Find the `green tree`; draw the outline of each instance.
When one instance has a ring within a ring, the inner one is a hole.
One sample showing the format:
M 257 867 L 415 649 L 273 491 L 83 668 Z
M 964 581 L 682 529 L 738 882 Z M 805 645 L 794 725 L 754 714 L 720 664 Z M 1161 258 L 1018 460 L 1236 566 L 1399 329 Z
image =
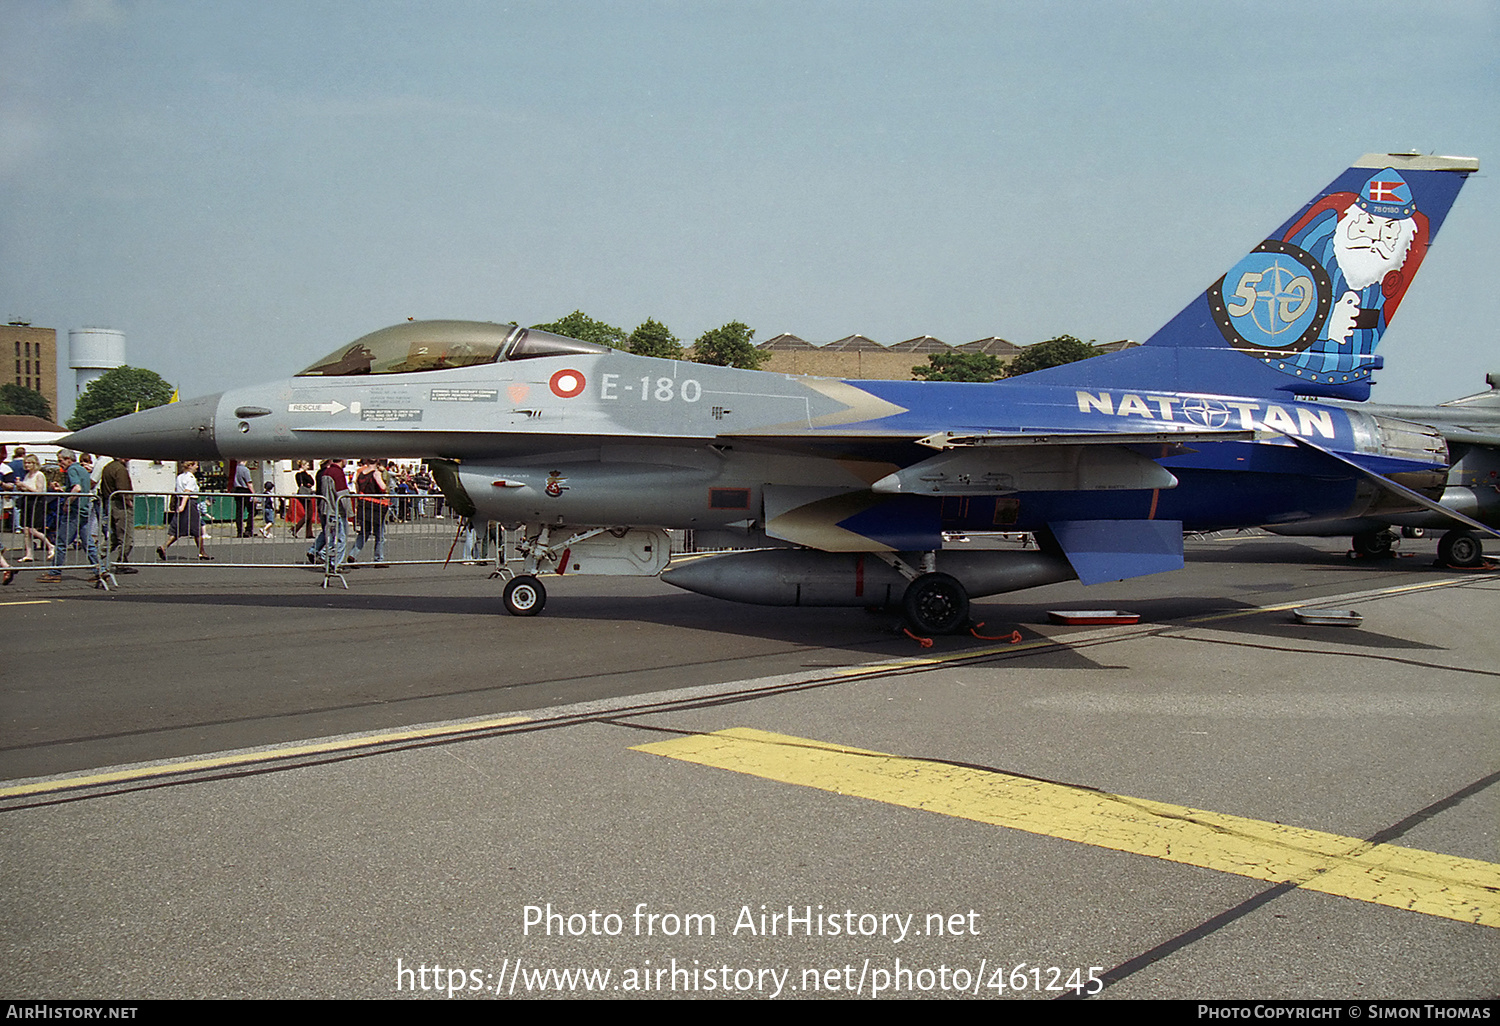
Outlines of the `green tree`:
M 1006 375 L 1005 363 L 994 355 L 978 353 L 935 353 L 928 356 L 928 366 L 917 365 L 912 368 L 913 378 L 935 381 L 992 382 Z
M 1048 340 L 1024 347 L 1009 363 L 1006 370 L 1006 376 L 1011 377 L 1101 355 L 1093 346 L 1071 335 L 1061 335 Z
M 566 337 L 619 349 L 626 348 L 626 333 L 620 328 L 595 320 L 578 309 L 566 316 L 552 323 L 532 325 L 538 329 L 555 333 Z
M 756 348 L 752 341 L 755 331 L 737 320 L 707 331 L 697 339 L 693 348 L 692 360 L 698 363 L 747 369 L 758 369 L 772 354 Z
M 39 391 L 14 383 L 0 384 L 0 414 L 32 416 L 50 421 L 52 417 L 50 406 L 46 399 Z
M 685 353 L 679 339 L 663 324 L 649 317 L 631 333 L 628 340 L 628 349 L 632 354 L 669 359 L 681 359 Z
M 74 431 L 143 409 L 164 405 L 170 401 L 174 388 L 156 372 L 147 369 L 122 366 L 108 371 L 90 383 L 78 400 L 75 409 L 66 426 Z

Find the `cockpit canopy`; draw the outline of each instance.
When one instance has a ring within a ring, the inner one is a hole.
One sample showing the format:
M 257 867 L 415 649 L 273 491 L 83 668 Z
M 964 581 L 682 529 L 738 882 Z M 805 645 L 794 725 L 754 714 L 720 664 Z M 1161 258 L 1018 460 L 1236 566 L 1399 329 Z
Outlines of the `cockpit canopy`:
M 604 347 L 513 324 L 442 320 L 403 323 L 374 332 L 340 347 L 301 372 L 297 376 L 340 376 L 405 373 L 455 368 L 555 355 L 598 354 L 610 351 Z

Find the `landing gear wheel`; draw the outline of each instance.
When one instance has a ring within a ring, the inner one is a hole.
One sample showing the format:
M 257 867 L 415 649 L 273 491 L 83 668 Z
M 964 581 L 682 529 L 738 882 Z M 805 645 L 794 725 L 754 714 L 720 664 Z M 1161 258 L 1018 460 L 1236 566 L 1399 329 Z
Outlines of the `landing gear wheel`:
M 1368 558 L 1386 558 L 1392 556 L 1398 537 L 1391 531 L 1383 529 L 1356 533 L 1352 539 L 1352 548 L 1359 555 Z
M 538 579 L 529 575 L 520 575 L 509 581 L 503 590 L 503 601 L 508 612 L 515 616 L 534 616 L 541 612 L 546 602 L 546 590 Z
M 902 602 L 905 617 L 914 630 L 926 634 L 950 634 L 959 630 L 967 623 L 969 616 L 969 599 L 961 583 L 952 576 L 941 573 L 928 573 L 916 578 L 906 589 Z
M 1474 532 L 1466 530 L 1452 530 L 1443 535 L 1438 544 L 1438 553 L 1439 561 L 1448 565 L 1467 568 L 1480 566 L 1483 561 L 1483 549 L 1481 539 Z

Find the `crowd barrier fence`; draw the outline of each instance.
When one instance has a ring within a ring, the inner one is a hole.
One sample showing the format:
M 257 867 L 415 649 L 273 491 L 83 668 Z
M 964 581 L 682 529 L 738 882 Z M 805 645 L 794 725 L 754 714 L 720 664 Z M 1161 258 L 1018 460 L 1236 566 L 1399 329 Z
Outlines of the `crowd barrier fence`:
M 346 566 L 379 567 L 401 564 L 470 564 L 492 562 L 503 549 L 504 525 L 485 521 L 472 524 L 445 505 L 441 495 L 391 495 L 383 502 L 360 494 L 343 503 L 342 560 L 338 544 L 329 544 L 325 527 L 338 522 L 318 495 L 268 496 L 244 493 L 201 492 L 185 497 L 165 492 L 117 492 L 110 509 L 96 496 L 73 493 L 9 493 L 0 514 L 0 532 L 7 560 L 14 570 L 52 570 L 49 554 L 61 530 L 72 537 L 57 568 L 108 575 L 151 567 L 218 566 L 240 568 L 303 567 L 321 562 L 329 573 Z M 30 533 L 31 560 L 23 560 L 30 524 L 41 534 Z M 310 555 L 321 536 L 325 542 L 321 555 Z M 78 529 L 68 527 L 76 515 Z
M 61 530 L 72 537 L 56 569 L 84 572 L 103 588 L 116 585 L 115 574 L 136 572 L 147 567 L 307 568 L 311 564 L 323 567 L 325 586 L 345 569 L 431 564 L 448 566 L 489 565 L 508 574 L 520 561 L 520 530 L 489 521 L 470 522 L 455 513 L 440 493 L 373 497 L 354 493 L 338 504 L 343 515 L 330 518 L 328 502 L 317 495 L 269 496 L 251 493 L 199 492 L 185 497 L 169 492 L 121 491 L 108 504 L 94 494 L 6 492 L 0 504 L 0 542 L 12 570 L 49 572 L 55 567 L 48 555 Z M 699 550 L 691 531 L 670 531 L 673 553 L 722 551 L 739 546 L 712 543 Z M 325 527 L 343 520 L 342 547 Z M 25 560 L 28 524 L 37 528 L 30 536 L 31 559 Z M 79 519 L 76 532 L 68 526 L 74 516 Z

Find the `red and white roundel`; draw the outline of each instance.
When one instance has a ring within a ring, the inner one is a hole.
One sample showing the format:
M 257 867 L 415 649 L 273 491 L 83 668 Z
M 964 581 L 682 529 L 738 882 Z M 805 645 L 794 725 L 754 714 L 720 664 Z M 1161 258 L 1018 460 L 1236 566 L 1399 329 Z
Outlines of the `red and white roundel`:
M 574 398 L 583 392 L 586 386 L 586 379 L 582 373 L 573 369 L 562 369 L 553 374 L 549 383 L 552 392 L 560 398 Z

